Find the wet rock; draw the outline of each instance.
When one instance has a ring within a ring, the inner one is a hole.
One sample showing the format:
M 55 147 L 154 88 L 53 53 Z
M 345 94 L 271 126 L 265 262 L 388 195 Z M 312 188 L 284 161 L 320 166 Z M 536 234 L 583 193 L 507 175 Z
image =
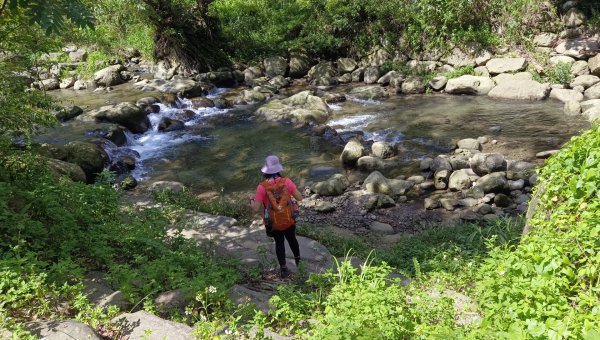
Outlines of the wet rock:
M 55 115 L 58 120 L 63 121 L 67 121 L 72 119 L 82 114 L 84 110 L 77 106 L 67 106 L 58 111 Z
M 310 91 L 304 91 L 282 100 L 275 99 L 269 102 L 257 110 L 256 114 L 268 120 L 284 120 L 288 119 L 294 122 L 303 123 L 314 121 L 318 123 L 322 123 L 326 121 L 330 114 L 329 108 L 323 99 L 312 95 Z
M 512 203 L 510 199 L 507 195 L 500 193 L 494 197 L 494 204 L 499 207 L 508 207 Z
M 174 113 L 173 118 L 175 120 L 185 122 L 192 120 L 196 115 L 194 111 L 185 109 L 186 110 L 179 110 Z
M 359 158 L 361 158 L 365 153 L 364 147 L 361 142 L 355 139 L 352 139 L 346 144 L 340 158 L 343 164 L 352 166 L 356 164 Z
M 466 171 L 462 170 L 458 170 L 453 172 L 449 177 L 448 188 L 454 191 L 461 191 L 470 188 L 472 184 L 470 177 Z
M 337 196 L 341 195 L 345 191 L 349 184 L 348 179 L 344 176 L 340 174 L 335 174 L 325 181 L 318 182 L 313 185 L 312 190 L 316 193 L 321 196 Z
M 225 98 L 215 98 L 213 101 L 217 109 L 228 109 L 233 107 L 233 103 L 229 100 Z
M 349 92 L 349 95 L 359 99 L 370 100 L 386 98 L 388 95 L 383 87 L 376 85 L 371 86 L 365 86 L 354 88 Z
M 386 223 L 384 223 L 375 221 L 370 224 L 369 229 L 374 232 L 376 233 L 383 234 L 388 234 L 386 235 L 394 234 L 394 230 L 392 226 Z
M 499 154 L 491 153 L 481 153 L 479 154 L 475 154 L 470 160 L 471 168 L 476 174 L 480 176 L 491 173 L 501 171 L 506 171 L 507 163 L 503 155 Z
M 149 128 L 150 124 L 149 120 L 145 112 L 139 107 L 132 103 L 126 102 L 115 105 L 107 105 L 78 116 L 76 120 L 89 121 L 95 121 L 100 122 L 105 121 L 122 125 L 129 129 L 132 133 L 143 133 Z
M 185 124 L 182 121 L 173 119 L 164 116 L 158 126 L 158 130 L 164 132 L 168 132 L 182 130 L 185 128 Z
M 507 179 L 503 173 L 493 173 L 484 176 L 477 180 L 476 185 L 483 190 L 484 193 L 497 192 L 501 192 L 506 190 L 508 186 Z

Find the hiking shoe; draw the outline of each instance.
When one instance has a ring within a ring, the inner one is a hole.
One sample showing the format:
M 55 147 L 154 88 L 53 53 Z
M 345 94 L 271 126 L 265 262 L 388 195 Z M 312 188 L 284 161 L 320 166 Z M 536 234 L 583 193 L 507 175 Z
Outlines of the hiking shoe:
M 298 267 L 299 266 L 301 262 L 301 258 L 300 257 L 296 257 L 294 258 L 296 266 Z
M 291 273 L 287 267 L 282 267 L 280 270 L 280 277 L 283 279 L 288 278 L 291 274 Z

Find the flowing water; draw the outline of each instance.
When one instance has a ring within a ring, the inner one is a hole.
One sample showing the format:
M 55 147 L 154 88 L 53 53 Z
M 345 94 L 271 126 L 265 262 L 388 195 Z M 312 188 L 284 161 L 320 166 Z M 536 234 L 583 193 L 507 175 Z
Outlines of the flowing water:
M 243 106 L 228 110 L 209 108 L 194 110 L 194 115 L 183 131 L 159 132 L 157 126 L 162 117 L 174 117 L 179 109 L 162 106 L 159 114 L 149 114 L 153 128 L 144 134 L 130 135 L 127 147 L 138 152 L 140 156 L 133 176 L 147 183 L 160 180 L 176 180 L 198 191 L 212 190 L 228 192 L 253 189 L 261 178 L 259 171 L 265 156 L 272 154 L 280 155 L 286 174 L 300 184 L 343 170 L 338 160 L 341 146 L 324 146 L 306 133 L 288 126 L 275 123 L 258 122 L 252 115 L 257 106 Z M 414 166 L 420 158 L 449 152 L 458 139 L 485 136 L 499 141 L 494 151 L 502 152 L 513 159 L 532 160 L 536 152 L 557 148 L 572 136 L 589 127 L 589 123 L 580 118 L 567 117 L 562 112 L 562 103 L 552 100 L 537 102 L 493 100 L 485 96 L 457 96 L 429 94 L 410 96 L 397 96 L 381 101 L 348 100 L 331 106 L 333 117 L 326 123 L 336 129 L 344 139 L 359 134 L 366 140 L 394 142 L 398 144 L 399 158 L 407 165 L 398 172 L 408 175 L 414 174 Z M 86 92 L 82 95 L 75 95 L 75 91 L 55 92 L 56 96 L 64 101 L 89 108 L 159 94 L 141 93 L 127 86 L 120 86 L 115 91 L 98 93 Z M 89 124 L 71 122 L 38 137 L 38 141 L 60 143 L 70 140 L 92 138 Z M 224 89 L 220 89 L 208 96 L 228 95 Z M 185 108 L 190 103 L 182 99 L 178 105 Z

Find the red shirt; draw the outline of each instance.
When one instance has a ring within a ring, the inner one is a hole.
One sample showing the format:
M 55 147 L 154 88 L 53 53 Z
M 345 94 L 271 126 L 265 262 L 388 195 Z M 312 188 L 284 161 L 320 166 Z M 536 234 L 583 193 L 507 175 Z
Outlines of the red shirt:
M 259 183 L 256 190 L 255 201 L 262 203 L 263 207 L 266 207 L 266 204 L 268 201 L 266 189 Z M 285 178 L 285 185 L 287 190 L 292 198 L 297 189 L 296 185 L 288 178 Z M 283 177 L 278 177 L 275 179 L 268 179 L 269 183 L 274 184 L 279 182 Z

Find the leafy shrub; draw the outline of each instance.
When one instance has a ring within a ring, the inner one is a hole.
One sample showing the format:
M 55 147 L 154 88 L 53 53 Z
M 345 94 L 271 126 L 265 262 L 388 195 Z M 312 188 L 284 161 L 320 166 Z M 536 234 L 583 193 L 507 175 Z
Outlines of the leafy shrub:
M 526 235 L 518 246 L 496 248 L 482 267 L 479 276 L 480 305 L 486 313 L 484 325 L 489 330 L 512 337 L 577 338 L 597 338 L 600 321 L 598 303 L 600 254 L 600 126 L 595 126 L 589 131 L 567 143 L 559 153 L 550 159 L 541 171 L 535 193 L 538 203 L 530 223 L 532 231 Z
M 572 81 L 573 77 L 571 73 L 571 64 L 567 63 L 563 63 L 561 62 L 556 65 L 550 69 L 547 75 L 549 81 L 556 84 L 568 84 Z
M 108 66 L 108 62 L 111 57 L 104 52 L 105 51 L 93 51 L 88 54 L 87 61 L 79 64 L 76 70 L 81 79 L 93 79 L 94 73 Z
M 455 78 L 459 77 L 463 75 L 473 75 L 475 72 L 474 67 L 471 65 L 465 65 L 467 66 L 462 66 L 452 71 L 446 73 L 445 76 L 449 79 Z

